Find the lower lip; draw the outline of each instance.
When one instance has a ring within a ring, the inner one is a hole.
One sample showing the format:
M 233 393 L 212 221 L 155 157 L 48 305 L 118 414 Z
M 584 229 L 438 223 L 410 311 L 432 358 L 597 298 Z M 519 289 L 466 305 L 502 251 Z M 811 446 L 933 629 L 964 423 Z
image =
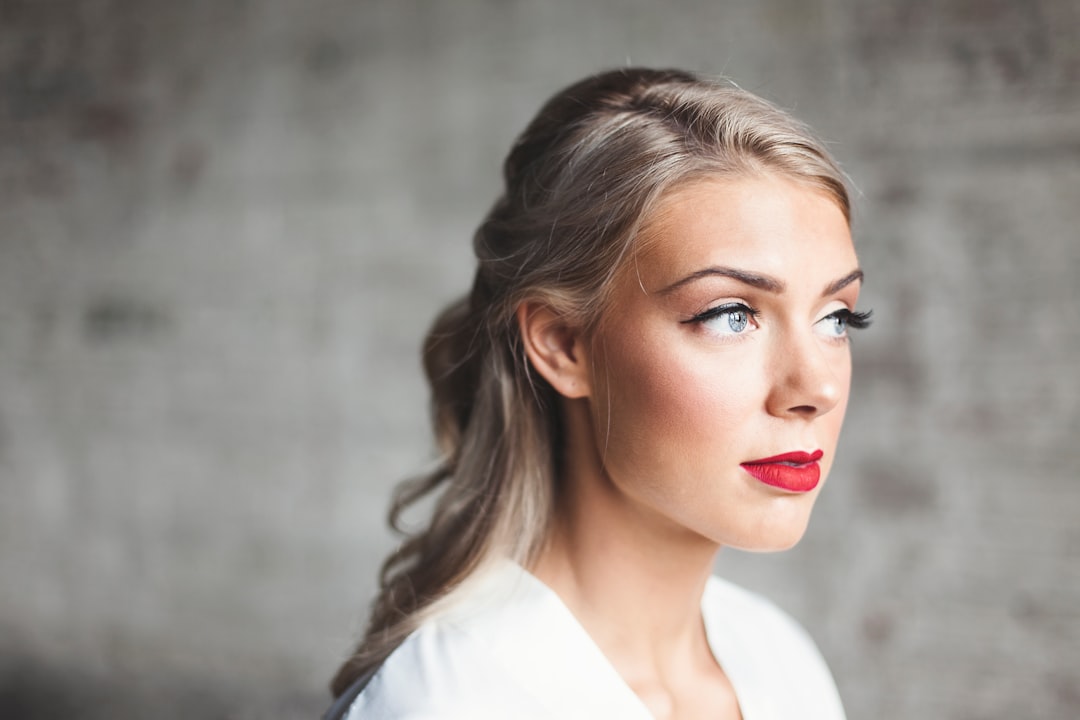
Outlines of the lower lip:
M 802 493 L 808 492 L 816 488 L 820 480 L 820 467 L 817 461 L 800 464 L 790 464 L 777 462 L 754 464 L 748 463 L 741 466 L 751 475 L 765 484 L 791 492 Z

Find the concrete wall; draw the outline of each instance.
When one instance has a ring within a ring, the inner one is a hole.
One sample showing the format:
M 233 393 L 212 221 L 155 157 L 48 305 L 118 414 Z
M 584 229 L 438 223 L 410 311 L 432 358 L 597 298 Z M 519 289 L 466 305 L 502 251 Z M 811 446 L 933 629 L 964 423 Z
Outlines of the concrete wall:
M 324 685 L 358 630 L 381 557 L 393 542 L 382 520 L 394 480 L 424 467 L 431 456 L 417 349 L 422 332 L 440 305 L 465 289 L 471 269 L 467 238 L 497 189 L 497 167 L 512 138 L 547 94 L 592 70 L 634 62 L 722 72 L 791 108 L 829 138 L 860 188 L 856 233 L 877 325 L 856 340 L 856 387 L 840 459 L 803 545 L 777 557 L 722 553 L 719 571 L 777 598 L 809 627 L 830 659 L 852 718 L 1075 718 L 1080 712 L 1080 6 L 1073 0 L 769 0 L 758 3 L 306 1 L 2 2 L 0 6 L 0 715 L 7 717 L 311 717 L 325 704 Z

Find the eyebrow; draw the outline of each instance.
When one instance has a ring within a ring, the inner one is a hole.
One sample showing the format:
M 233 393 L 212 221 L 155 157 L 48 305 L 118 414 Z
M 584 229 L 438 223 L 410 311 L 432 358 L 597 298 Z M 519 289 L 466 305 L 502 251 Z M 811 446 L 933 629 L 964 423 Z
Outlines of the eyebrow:
M 823 292 L 822 297 L 833 295 L 854 282 L 859 281 L 861 282 L 864 278 L 864 274 L 862 270 L 857 268 L 847 275 L 833 282 L 826 287 Z
M 704 278 L 717 276 L 731 278 L 742 283 L 764 290 L 776 293 L 782 293 L 786 287 L 784 283 L 772 277 L 726 267 L 712 266 L 697 271 L 660 290 L 659 294 L 666 295 L 688 284 Z
M 688 284 L 707 277 L 725 277 L 733 279 L 744 284 L 770 292 L 779 294 L 784 292 L 787 284 L 770 276 L 728 267 L 712 266 L 697 271 L 660 290 L 659 295 L 666 295 Z M 822 292 L 822 298 L 836 293 L 854 282 L 863 280 L 864 274 L 861 269 L 856 269 L 843 277 L 828 284 Z

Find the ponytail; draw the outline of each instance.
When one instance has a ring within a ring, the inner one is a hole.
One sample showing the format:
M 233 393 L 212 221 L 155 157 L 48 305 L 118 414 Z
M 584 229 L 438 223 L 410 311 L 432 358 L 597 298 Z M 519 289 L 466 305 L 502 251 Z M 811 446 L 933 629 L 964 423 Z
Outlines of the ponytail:
M 516 379 L 514 346 L 495 347 L 478 327 L 470 296 L 452 303 L 438 316 L 423 345 L 424 369 L 431 387 L 433 423 L 441 457 L 434 471 L 402 483 L 395 493 L 389 517 L 392 529 L 404 534 L 400 516 L 415 503 L 445 486 L 428 527 L 409 537 L 383 562 L 379 590 L 365 638 L 356 652 L 339 670 L 330 687 L 337 697 L 357 679 L 382 662 L 436 608 L 438 603 L 498 552 L 525 564 L 535 554 L 550 512 L 550 453 L 547 432 L 539 432 L 536 424 L 544 422 L 533 387 Z

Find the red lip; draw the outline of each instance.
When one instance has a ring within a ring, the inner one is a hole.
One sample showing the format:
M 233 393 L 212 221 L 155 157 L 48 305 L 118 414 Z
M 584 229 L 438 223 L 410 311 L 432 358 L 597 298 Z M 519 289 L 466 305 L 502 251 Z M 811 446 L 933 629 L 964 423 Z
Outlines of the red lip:
M 813 490 L 820 482 L 820 467 L 817 462 L 823 457 L 823 451 L 819 449 L 811 453 L 797 451 L 742 463 L 741 466 L 751 475 L 765 484 L 793 492 L 807 492 Z

